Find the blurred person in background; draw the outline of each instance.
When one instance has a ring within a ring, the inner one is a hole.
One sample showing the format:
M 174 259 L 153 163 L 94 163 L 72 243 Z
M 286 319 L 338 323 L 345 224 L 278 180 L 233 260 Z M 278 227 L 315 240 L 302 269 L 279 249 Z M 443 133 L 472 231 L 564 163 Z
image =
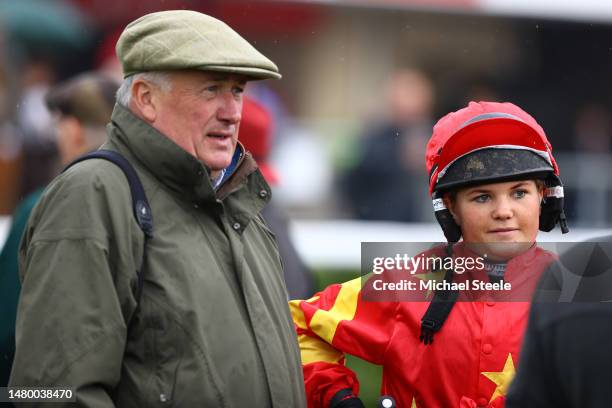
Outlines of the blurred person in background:
M 575 197 L 575 221 L 582 226 L 597 227 L 609 226 L 612 221 L 612 210 L 608 202 L 612 199 L 610 177 L 612 166 L 610 156 L 612 145 L 612 120 L 608 111 L 604 106 L 595 103 L 585 105 L 577 112 L 574 130 L 575 134 L 574 145 L 576 151 L 574 155 L 575 161 L 573 190 L 577 193 Z
M 382 220 L 408 222 L 431 220 L 430 210 L 414 197 L 424 196 L 427 189 L 422 163 L 422 156 L 433 121 L 432 112 L 434 101 L 434 91 L 432 82 L 423 72 L 415 69 L 402 69 L 392 74 L 386 85 L 386 117 L 382 123 L 370 125 L 361 140 L 360 153 L 361 157 L 354 168 L 350 170 L 342 177 L 341 186 L 346 202 L 357 218 L 367 220 Z
M 3 33 L 0 26 L 0 192 L 0 216 L 6 214 L 10 214 L 19 200 L 21 188 L 21 178 L 22 140 L 14 124 L 11 120 L 12 112 L 12 94 L 11 83 L 13 82 L 6 66 L 8 62 L 3 58 L 5 53 Z
M 10 110 L 8 120 L 15 128 L 21 154 L 21 159 L 16 177 L 20 183 L 15 195 L 21 198 L 45 185 L 55 176 L 58 164 L 58 155 L 51 115 L 46 108 L 44 98 L 50 87 L 66 74 L 72 74 L 84 70 L 84 62 L 88 60 L 86 53 L 95 23 L 87 18 L 80 10 L 79 6 L 68 1 L 22 0 L 18 1 L 0 1 L 0 64 L 8 74 Z M 13 211 L 17 202 L 12 200 L 8 213 Z M 15 190 L 14 185 L 9 185 L 8 196 Z
M 27 60 L 19 70 L 20 82 L 20 95 L 17 103 L 16 118 L 16 126 L 22 139 L 23 155 L 23 161 L 21 179 L 21 190 L 22 196 L 30 193 L 45 185 L 55 176 L 58 163 L 58 154 L 57 145 L 53 131 L 52 117 L 45 103 L 45 96 L 56 79 L 56 67 L 51 57 L 44 55 L 34 55 Z
M 307 300 L 290 302 L 301 350 L 308 407 L 337 408 L 364 407 L 358 396 L 359 384 L 355 374 L 345 366 L 345 353 L 382 366 L 383 372 L 381 393 L 394 399 L 398 407 L 424 407 L 499 408 L 504 406 L 507 388 L 513 377 L 529 309 L 529 301 L 541 274 L 556 257 L 537 246 L 536 239 L 539 230 L 550 231 L 558 224 L 566 232 L 561 181 L 550 143 L 540 125 L 526 112 L 511 103 L 471 102 L 467 107 L 447 115 L 438 121 L 426 149 L 426 165 L 436 217 L 448 241 L 448 245 L 438 246 L 415 257 L 484 259 L 482 266 L 462 271 L 449 268 L 418 267 L 405 274 L 390 269 L 387 275 L 364 276 L 342 284 L 333 284 Z M 442 283 L 481 282 L 510 284 L 512 291 L 489 294 L 471 290 L 446 289 L 436 290 L 431 297 L 426 293 L 412 295 L 391 290 L 376 292 L 375 279 L 386 276 L 393 284 L 410 278 L 418 289 L 418 281 L 433 280 Z
M 305 403 L 300 359 L 275 240 L 259 214 L 270 198 L 270 189 L 251 155 L 237 142 L 244 90 L 249 80 L 281 78 L 277 66 L 221 20 L 191 10 L 170 10 L 144 15 L 127 25 L 115 46 L 124 74 L 108 129 L 108 142 L 100 149 L 119 155 L 131 165 L 136 174 L 130 183 L 118 166 L 104 159 L 79 161 L 54 180 L 33 210 L 20 245 L 20 269 L 22 284 L 16 327 L 16 353 L 9 383 L 13 386 L 41 385 L 72 386 L 78 406 L 96 407 L 205 406 L 303 407 Z M 134 208 L 130 187 L 138 178 L 150 206 L 139 200 Z M 151 229 L 141 228 L 143 218 Z
M 612 148 L 612 120 L 607 109 L 602 105 L 593 103 L 582 107 L 577 113 L 575 124 L 575 147 L 578 152 L 597 153 L 610 153 Z
M 239 140 L 252 155 L 257 162 L 260 170 L 269 185 L 273 187 L 278 183 L 280 177 L 275 169 L 269 162 L 270 151 L 272 147 L 274 128 L 272 116 L 264 106 L 250 97 L 245 97 L 243 101 L 243 109 L 239 135 Z M 313 280 L 310 272 L 295 249 L 290 235 L 286 216 L 282 210 L 272 199 L 262 211 L 262 216 L 276 237 L 282 262 L 285 281 L 290 299 L 299 299 L 308 297 L 313 291 Z
M 97 73 L 92 72 L 82 74 L 53 86 L 45 96 L 46 105 L 53 118 L 61 164 L 66 165 L 80 155 L 98 148 L 106 139 L 105 128 L 110 119 L 119 84 Z M 17 256 L 19 243 L 31 211 L 39 200 L 44 188 L 40 188 L 26 197 L 14 212 L 8 237 L 0 254 L 0 386 L 7 386 L 14 353 L 15 341 L 14 333 L 17 304 L 20 288 Z

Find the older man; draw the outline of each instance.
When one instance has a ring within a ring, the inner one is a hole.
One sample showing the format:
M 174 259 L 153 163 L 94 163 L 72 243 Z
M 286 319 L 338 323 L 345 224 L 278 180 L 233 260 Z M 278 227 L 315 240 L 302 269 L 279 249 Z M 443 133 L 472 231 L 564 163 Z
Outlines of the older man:
M 22 293 L 18 311 L 16 356 L 10 382 L 12 386 L 72 386 L 80 406 L 148 407 L 153 406 L 299 407 L 305 405 L 299 353 L 289 312 L 276 243 L 258 213 L 270 198 L 270 191 L 250 154 L 237 143 L 244 86 L 249 79 L 279 78 L 277 67 L 225 24 L 211 17 L 191 11 L 167 11 L 147 15 L 127 25 L 116 46 L 125 75 L 109 128 L 109 141 L 103 148 L 121 153 L 136 170 L 150 203 L 154 227 L 153 238 L 146 243 L 133 214 L 129 186 L 121 170 L 112 163 L 94 159 L 78 163 L 53 182 L 32 215 L 21 245 Z M 143 253 L 147 253 L 140 297 L 137 274 Z

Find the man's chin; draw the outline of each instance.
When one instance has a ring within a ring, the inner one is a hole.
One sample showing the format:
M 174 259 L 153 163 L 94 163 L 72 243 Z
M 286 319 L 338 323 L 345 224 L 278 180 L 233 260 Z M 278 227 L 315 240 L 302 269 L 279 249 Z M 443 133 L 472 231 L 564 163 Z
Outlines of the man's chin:
M 222 170 L 226 168 L 231 164 L 232 156 L 230 155 L 223 155 L 223 157 L 212 157 L 208 156 L 198 157 L 199 160 L 204 164 L 213 172 L 217 171 L 217 172 Z

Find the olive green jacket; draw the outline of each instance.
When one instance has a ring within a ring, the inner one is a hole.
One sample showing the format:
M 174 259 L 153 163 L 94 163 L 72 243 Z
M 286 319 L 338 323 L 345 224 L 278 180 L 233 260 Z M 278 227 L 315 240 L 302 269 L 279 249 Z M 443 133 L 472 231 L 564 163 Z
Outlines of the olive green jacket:
M 132 163 L 140 177 L 152 209 L 154 234 L 149 246 L 142 297 L 138 309 L 135 295 L 144 239 L 133 214 L 129 185 L 121 170 L 113 164 L 99 159 L 86 160 L 70 168 L 51 183 L 33 212 L 20 247 L 21 296 L 18 308 L 16 335 L 16 354 L 10 381 L 13 386 L 69 386 L 75 389 L 79 406 L 96 407 L 305 407 L 300 357 L 287 300 L 276 242 L 258 213 L 270 198 L 270 190 L 248 152 L 232 175 L 215 193 L 204 165 L 125 108 L 116 105 L 109 128 L 109 141 L 103 148 L 119 151 Z

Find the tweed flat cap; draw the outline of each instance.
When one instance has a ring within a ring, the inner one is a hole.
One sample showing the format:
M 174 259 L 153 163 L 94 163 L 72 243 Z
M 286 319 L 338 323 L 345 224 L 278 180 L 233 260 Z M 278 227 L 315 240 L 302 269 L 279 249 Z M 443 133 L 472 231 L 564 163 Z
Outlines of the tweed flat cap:
M 147 14 L 130 23 L 121 34 L 116 46 L 117 55 L 122 64 L 124 77 L 140 72 L 187 69 L 226 72 L 246 75 L 254 79 L 281 78 L 277 66 L 257 50 L 224 22 L 210 16 L 190 10 L 173 10 Z

